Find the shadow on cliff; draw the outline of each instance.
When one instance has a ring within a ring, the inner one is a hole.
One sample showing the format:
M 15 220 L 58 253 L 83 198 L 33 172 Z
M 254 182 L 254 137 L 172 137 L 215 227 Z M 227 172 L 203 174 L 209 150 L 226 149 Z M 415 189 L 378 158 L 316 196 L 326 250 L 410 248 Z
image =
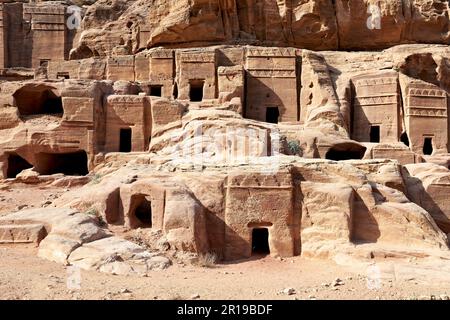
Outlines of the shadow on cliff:
M 379 228 L 378 222 L 365 203 L 361 197 L 356 193 L 355 195 L 353 207 L 353 211 L 352 228 L 351 237 L 350 241 L 355 244 L 376 243 L 381 236 L 381 232 Z
M 285 104 L 282 97 L 277 92 L 288 89 L 282 85 L 284 82 L 280 82 L 279 88 L 276 88 L 277 84 L 276 81 L 280 79 L 264 78 L 265 79 L 270 79 L 269 83 L 264 82 L 261 78 L 252 75 L 248 73 L 245 80 L 247 87 L 245 98 L 245 104 L 246 106 L 244 116 L 246 118 L 266 122 L 276 122 L 271 120 L 277 120 L 276 123 L 282 120 L 286 122 L 286 117 L 291 112 Z M 279 115 L 278 119 L 268 119 L 267 109 L 272 107 L 277 107 Z M 298 102 L 295 101 L 296 112 L 295 116 L 297 117 L 298 109 Z M 287 91 L 285 100 L 289 99 L 289 94 Z M 297 100 L 297 96 L 295 96 L 295 100 Z
M 418 205 L 424 209 L 430 214 L 437 225 L 445 234 L 450 234 L 450 221 L 449 217 L 445 214 L 439 206 L 429 194 L 426 190 L 421 180 L 415 177 L 411 176 L 407 170 L 403 170 L 403 177 L 407 188 L 406 195 L 410 201 Z

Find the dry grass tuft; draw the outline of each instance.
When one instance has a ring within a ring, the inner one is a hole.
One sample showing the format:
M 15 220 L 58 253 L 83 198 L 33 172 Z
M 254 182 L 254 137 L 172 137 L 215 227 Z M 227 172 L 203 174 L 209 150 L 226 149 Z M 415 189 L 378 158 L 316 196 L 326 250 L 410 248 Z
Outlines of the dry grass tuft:
M 207 253 L 205 254 L 201 254 L 198 256 L 198 260 L 197 262 L 198 266 L 206 268 L 215 268 L 218 260 L 218 256 L 214 253 Z

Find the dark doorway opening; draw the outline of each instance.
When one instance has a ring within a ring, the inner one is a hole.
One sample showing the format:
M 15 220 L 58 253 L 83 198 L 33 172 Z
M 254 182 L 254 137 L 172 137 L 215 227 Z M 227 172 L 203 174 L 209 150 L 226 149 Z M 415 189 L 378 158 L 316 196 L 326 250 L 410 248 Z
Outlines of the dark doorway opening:
M 174 99 L 178 99 L 178 85 L 175 81 L 173 89 L 173 95 Z
M 190 81 L 190 101 L 193 102 L 201 102 L 203 99 L 204 84 L 204 80 L 194 80 Z
M 162 90 L 163 86 L 161 85 L 153 85 L 151 86 L 150 87 L 150 96 L 162 97 Z
M 330 149 L 326 154 L 326 159 L 335 161 L 354 160 L 360 160 L 364 157 L 366 150 L 366 148 L 364 147 L 352 145 L 347 145 L 343 144 L 345 145 L 338 145 Z
M 405 145 L 409 147 L 410 145 L 409 138 L 407 132 L 403 132 L 400 138 L 400 141 L 405 144 Z
M 429 138 L 424 138 L 423 153 L 425 155 L 432 155 L 433 151 L 433 142 L 432 138 L 428 137 Z
M 143 195 L 140 195 L 137 200 L 136 208 L 130 218 L 130 228 L 152 228 L 152 212 L 151 201 L 147 199 L 147 197 Z
M 271 123 L 277 124 L 279 121 L 279 115 L 280 117 L 279 108 L 277 107 L 267 107 L 266 112 L 266 122 Z
M 83 176 L 89 174 L 88 165 L 88 159 L 86 151 L 77 151 L 79 152 L 67 153 L 40 153 L 35 156 L 36 161 L 35 168 L 37 172 L 42 175 L 62 174 L 72 176 Z
M 373 143 L 379 143 L 380 141 L 380 126 L 371 126 L 370 131 L 370 142 Z
M 254 228 L 252 231 L 252 254 L 255 255 L 266 255 L 270 254 L 269 239 L 269 232 L 267 228 Z
M 45 114 L 62 114 L 63 112 L 63 106 L 61 97 L 56 96 L 52 91 L 48 90 L 47 90 L 44 95 L 44 101 L 42 107 L 42 113 Z
M 7 178 L 16 178 L 18 174 L 22 172 L 24 170 L 29 169 L 33 167 L 30 163 L 20 156 L 16 154 L 10 154 L 8 157 L 7 174 Z
M 119 151 L 124 153 L 128 153 L 132 151 L 132 129 L 130 128 L 123 128 L 121 129 L 120 130 L 120 142 Z

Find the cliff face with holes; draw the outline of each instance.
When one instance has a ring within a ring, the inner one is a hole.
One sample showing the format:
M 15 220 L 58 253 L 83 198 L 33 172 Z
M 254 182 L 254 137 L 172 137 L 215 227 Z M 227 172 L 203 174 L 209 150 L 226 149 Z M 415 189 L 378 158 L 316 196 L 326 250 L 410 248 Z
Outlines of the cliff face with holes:
M 138 246 L 120 240 L 103 229 L 113 225 L 128 235 L 137 229 L 156 237 L 168 248 L 200 254 L 215 253 L 229 261 L 255 256 L 256 239 L 264 241 L 264 252 L 285 257 L 300 255 L 320 257 L 354 256 L 371 257 L 389 250 L 393 255 L 424 256 L 436 253 L 447 258 L 450 229 L 450 138 L 450 83 L 449 4 L 445 1 L 343 1 L 207 0 L 147 1 L 102 0 L 83 6 L 80 29 L 71 30 L 66 22 L 74 17 L 67 10 L 70 2 L 26 2 L 0 1 L 1 14 L 0 125 L 0 181 L 5 187 L 23 185 L 25 189 L 67 187 L 63 197 L 32 210 L 16 212 L 0 220 L 0 243 L 38 242 L 40 255 L 48 259 L 114 273 L 119 266 L 125 274 L 130 267 L 113 260 L 120 254 L 143 274 L 155 266 L 167 266 L 167 260 L 154 260 Z M 0 202 L 0 216 L 12 211 Z
M 314 50 L 383 49 L 393 45 L 405 43 L 421 43 L 450 44 L 449 3 L 444 0 L 392 0 L 382 1 L 378 6 L 376 1 L 364 0 L 298 0 L 292 1 L 260 0 L 246 0 L 242 1 L 230 0 L 182 0 L 173 2 L 162 0 L 111 1 L 101 0 L 87 9 L 80 38 L 71 57 L 85 57 L 135 53 L 143 49 L 159 46 L 201 46 L 226 43 L 235 44 L 251 44 L 271 46 L 293 46 Z

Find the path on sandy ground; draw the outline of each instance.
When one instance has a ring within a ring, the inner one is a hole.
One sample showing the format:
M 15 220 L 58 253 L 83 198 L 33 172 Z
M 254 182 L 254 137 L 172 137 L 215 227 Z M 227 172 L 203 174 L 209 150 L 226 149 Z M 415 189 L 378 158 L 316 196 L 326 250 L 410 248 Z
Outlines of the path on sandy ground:
M 11 246 L 3 244 L 0 248 L 0 299 L 174 299 L 191 299 L 198 296 L 202 299 L 290 299 L 406 299 L 444 296 L 450 294 L 450 287 L 442 282 L 431 283 L 417 280 L 413 277 L 407 280 L 383 279 L 380 283 L 381 289 L 373 290 L 368 287 L 367 275 L 351 272 L 346 268 L 329 261 L 298 258 L 280 260 L 268 257 L 262 259 L 231 264 L 221 264 L 211 268 L 175 265 L 166 270 L 152 272 L 149 277 L 133 277 L 117 276 L 90 271 L 81 271 L 81 289 L 68 289 L 67 281 L 73 286 L 74 271 L 61 265 L 41 259 L 36 256 L 37 249 L 30 245 Z M 296 294 L 290 295 L 278 292 L 288 288 L 295 289 Z M 335 278 L 342 280 L 342 285 L 334 286 Z

